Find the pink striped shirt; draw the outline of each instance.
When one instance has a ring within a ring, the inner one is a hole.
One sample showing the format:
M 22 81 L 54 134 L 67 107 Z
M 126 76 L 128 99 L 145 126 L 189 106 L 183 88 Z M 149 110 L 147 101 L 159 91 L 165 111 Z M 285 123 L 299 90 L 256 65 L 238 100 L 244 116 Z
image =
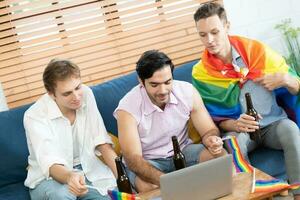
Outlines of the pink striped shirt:
M 165 158 L 173 155 L 173 149 L 171 137 L 175 135 L 177 136 L 181 149 L 193 142 L 188 138 L 187 129 L 187 125 L 192 108 L 193 94 L 193 87 L 190 83 L 174 80 L 172 91 L 170 95 L 170 101 L 166 104 L 164 111 L 152 103 L 145 89 L 142 85 L 138 85 L 135 87 L 122 98 L 118 106 L 114 112 L 114 116 L 116 117 L 116 110 L 123 110 L 131 114 L 136 119 L 138 126 L 138 131 L 142 148 L 143 158 L 148 159 Z

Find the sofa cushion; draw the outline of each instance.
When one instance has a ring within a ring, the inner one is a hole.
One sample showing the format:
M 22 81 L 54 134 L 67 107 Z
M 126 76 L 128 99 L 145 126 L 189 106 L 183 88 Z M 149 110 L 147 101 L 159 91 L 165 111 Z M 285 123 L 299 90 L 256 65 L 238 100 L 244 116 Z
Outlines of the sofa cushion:
M 284 155 L 282 150 L 277 150 L 271 149 L 264 147 L 265 148 L 260 148 L 256 149 L 248 155 L 252 165 L 257 168 L 274 177 L 282 179 L 286 179 L 286 171 L 284 161 Z
M 192 61 L 188 63 L 186 63 L 175 68 L 174 72 L 173 73 L 174 79 L 177 80 L 185 81 L 191 83 L 192 83 L 192 70 L 193 66 L 199 61 L 195 60 L 197 61 Z
M 91 87 L 92 90 L 94 94 L 97 104 L 97 106 L 104 121 L 105 126 L 108 132 L 112 133 L 113 135 L 117 136 L 117 123 L 114 117 L 113 118 L 113 113 L 122 97 L 135 86 L 138 84 L 137 75 L 136 73 L 132 73 L 128 75 L 126 75 L 121 77 L 101 84 Z
M 23 116 L 29 105 L 28 105 L 17 108 L 8 111 L 0 112 L 0 156 L 1 160 L 0 171 L 0 188 L 7 185 L 25 181 L 27 173 L 26 169 L 27 165 L 27 159 L 29 154 L 26 141 L 25 131 L 23 125 Z
M 12 184 L 2 187 L 0 187 L 0 200 L 30 200 L 30 198 L 28 188 L 25 187 L 23 182 L 19 182 L 19 183 Z

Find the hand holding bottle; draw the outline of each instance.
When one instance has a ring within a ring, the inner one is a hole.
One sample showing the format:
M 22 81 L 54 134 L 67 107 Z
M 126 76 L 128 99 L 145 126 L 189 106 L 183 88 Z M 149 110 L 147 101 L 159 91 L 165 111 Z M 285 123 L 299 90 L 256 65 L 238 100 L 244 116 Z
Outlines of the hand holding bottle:
M 241 114 L 239 118 L 235 121 L 235 126 L 236 132 L 243 132 L 247 133 L 254 132 L 259 129 L 259 123 L 260 122 L 256 121 L 256 118 L 251 116 L 244 113 L 242 114 Z M 262 119 L 261 115 L 258 114 L 259 119 Z
M 254 118 L 255 122 L 258 123 L 258 122 L 261 117 L 255 109 L 253 105 L 250 93 L 245 93 L 245 96 L 247 108 L 246 114 L 249 115 L 244 117 L 246 117 L 250 116 L 250 117 Z M 251 140 L 253 140 L 259 144 L 261 143 L 261 135 L 260 131 L 259 124 L 254 124 L 259 127 L 257 128 L 259 129 L 255 129 L 258 127 L 254 127 L 254 131 L 250 132 L 249 130 Z M 253 121 L 252 123 L 254 123 Z

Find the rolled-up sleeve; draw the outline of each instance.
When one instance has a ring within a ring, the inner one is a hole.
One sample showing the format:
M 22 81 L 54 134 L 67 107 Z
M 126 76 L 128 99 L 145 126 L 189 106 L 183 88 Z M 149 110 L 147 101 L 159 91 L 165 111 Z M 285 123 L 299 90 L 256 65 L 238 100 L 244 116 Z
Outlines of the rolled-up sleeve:
M 60 153 L 57 145 L 57 141 L 54 133 L 52 133 L 46 120 L 40 119 L 34 119 L 29 116 L 25 115 L 24 120 L 24 124 L 27 140 L 29 144 L 28 145 L 30 153 L 30 158 L 33 162 L 37 162 L 37 165 L 41 168 L 42 172 L 47 180 L 49 177 L 49 168 L 54 164 L 68 165 L 66 161 Z

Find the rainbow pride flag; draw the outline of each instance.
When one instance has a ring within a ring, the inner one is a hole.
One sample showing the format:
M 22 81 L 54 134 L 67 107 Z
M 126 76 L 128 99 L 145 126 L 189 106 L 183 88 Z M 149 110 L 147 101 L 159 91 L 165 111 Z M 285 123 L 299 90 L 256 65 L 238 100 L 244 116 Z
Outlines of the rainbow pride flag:
M 225 140 L 225 142 L 227 146 L 232 154 L 233 158 L 233 162 L 237 173 L 244 172 L 252 173 L 253 171 L 253 167 L 246 161 L 241 153 L 241 151 L 237 142 L 237 141 L 236 137 L 232 137 L 229 139 Z
M 253 184 L 255 183 L 252 193 L 267 192 L 272 192 L 280 190 L 289 189 L 297 189 L 300 187 L 300 183 L 297 183 L 289 184 L 284 181 L 279 179 L 265 180 L 255 180 L 255 178 L 253 180 Z M 237 173 L 244 172 L 252 173 L 256 173 L 253 167 L 244 159 L 241 153 L 236 137 L 232 137 L 229 139 L 225 140 L 225 142 L 227 146 L 230 150 L 233 156 L 233 162 Z M 256 176 L 253 174 L 254 178 Z
M 300 187 L 300 183 L 289 184 L 282 180 L 277 179 L 273 179 L 271 180 L 256 180 L 255 184 L 255 188 L 254 193 L 265 192 L 272 192 L 280 190 L 289 189 L 297 189 Z
M 116 190 L 108 190 L 108 194 L 112 200 L 139 200 L 141 199 L 134 194 L 130 194 L 122 192 L 120 192 Z
M 245 81 L 249 80 L 253 80 L 268 74 L 279 73 L 287 73 L 296 78 L 300 81 L 300 79 L 296 72 L 286 64 L 284 58 L 267 46 L 257 41 L 237 36 L 229 36 L 229 40 L 231 44 L 237 51 L 239 53 L 247 68 L 247 74 L 242 69 L 240 72 L 236 72 L 232 64 L 225 64 L 215 56 L 211 54 L 206 50 L 203 52 L 202 59 L 193 67 L 192 76 L 192 81 L 194 86 L 199 91 L 207 109 L 216 123 L 228 119 L 237 119 L 241 113 L 241 108 L 239 102 L 240 89 Z M 296 96 L 291 94 L 284 88 L 279 88 L 274 91 L 279 105 L 283 107 L 291 119 L 295 121 L 300 128 L 300 95 Z

